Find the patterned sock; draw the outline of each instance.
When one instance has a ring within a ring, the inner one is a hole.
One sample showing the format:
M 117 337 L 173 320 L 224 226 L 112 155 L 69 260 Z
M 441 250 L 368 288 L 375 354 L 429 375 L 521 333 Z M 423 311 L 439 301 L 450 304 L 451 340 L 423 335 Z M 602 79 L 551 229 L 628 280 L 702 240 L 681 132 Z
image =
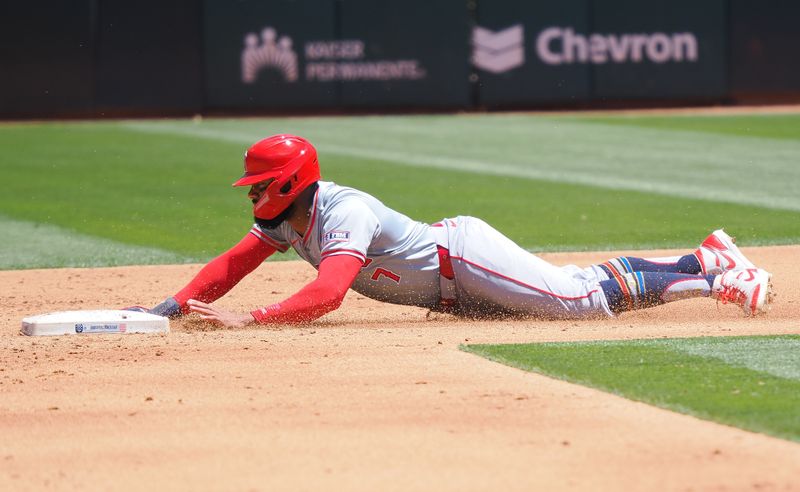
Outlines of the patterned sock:
M 599 282 L 605 294 L 612 312 L 616 313 L 649 307 L 686 298 L 710 296 L 715 275 L 698 275 L 660 272 L 632 272 L 614 276 L 609 280 Z
M 694 253 L 683 256 L 656 258 L 620 257 L 609 260 L 599 266 L 608 274 L 609 278 L 614 278 L 618 275 L 623 275 L 627 273 L 640 272 L 654 272 L 696 274 L 701 274 L 701 265 Z

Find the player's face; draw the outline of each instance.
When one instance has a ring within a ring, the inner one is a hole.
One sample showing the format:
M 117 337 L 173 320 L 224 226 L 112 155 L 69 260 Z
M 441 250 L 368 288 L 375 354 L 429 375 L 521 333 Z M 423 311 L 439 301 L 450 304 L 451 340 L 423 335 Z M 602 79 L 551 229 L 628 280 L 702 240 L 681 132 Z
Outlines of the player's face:
M 248 194 L 248 198 L 252 201 L 253 204 L 256 204 L 266 190 L 270 183 L 276 179 L 271 177 L 270 179 L 256 183 L 252 185 Z

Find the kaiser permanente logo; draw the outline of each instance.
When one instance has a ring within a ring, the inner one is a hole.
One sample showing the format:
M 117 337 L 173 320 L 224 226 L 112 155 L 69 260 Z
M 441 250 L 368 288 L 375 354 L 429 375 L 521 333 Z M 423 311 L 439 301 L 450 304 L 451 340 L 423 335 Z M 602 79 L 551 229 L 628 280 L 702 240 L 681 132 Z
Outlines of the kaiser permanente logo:
M 360 40 L 329 40 L 327 41 L 308 41 L 304 47 L 305 62 L 304 73 L 306 81 L 357 81 L 374 80 L 378 81 L 399 80 L 418 80 L 426 77 L 426 71 L 417 60 L 366 60 L 365 43 Z M 299 78 L 298 54 L 292 49 L 293 41 L 288 35 L 277 38 L 277 31 L 271 27 L 267 27 L 262 30 L 260 41 L 255 33 L 247 33 L 244 38 L 244 48 L 241 55 L 242 83 L 251 84 L 256 82 L 260 71 L 267 68 L 278 70 L 286 82 L 296 82 Z
M 268 27 L 262 30 L 261 39 L 254 33 L 248 33 L 244 39 L 245 46 L 241 56 L 242 82 L 249 84 L 254 83 L 257 79 L 258 71 L 265 67 L 273 67 L 281 72 L 285 81 L 294 83 L 298 78 L 298 66 L 297 55 L 292 49 L 292 39 L 284 35 L 276 41 L 277 33 L 275 29 Z
M 660 64 L 671 62 L 696 62 L 699 57 L 697 40 L 695 34 L 688 32 L 667 34 L 660 32 L 648 34 L 606 34 L 594 33 L 586 35 L 577 33 L 570 27 L 548 27 L 538 34 L 535 44 L 536 54 L 543 63 L 550 65 L 624 63 L 640 63 L 644 61 Z M 517 24 L 496 33 L 480 27 L 473 28 L 473 53 L 472 62 L 477 68 L 495 73 L 505 72 L 524 64 L 524 36 L 522 24 Z

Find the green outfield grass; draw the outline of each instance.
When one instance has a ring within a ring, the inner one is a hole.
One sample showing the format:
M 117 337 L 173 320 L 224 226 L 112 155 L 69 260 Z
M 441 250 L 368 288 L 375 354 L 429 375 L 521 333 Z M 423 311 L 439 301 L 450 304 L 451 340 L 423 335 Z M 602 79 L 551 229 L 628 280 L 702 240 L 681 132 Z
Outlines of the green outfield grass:
M 595 388 L 649 404 L 752 431 L 800 442 L 800 335 L 734 337 L 552 343 L 508 345 L 467 345 L 461 349 L 507 365 Z
M 417 220 L 429 222 L 460 214 L 480 216 L 526 248 L 537 251 L 694 247 L 711 230 L 723 226 L 739 238 L 740 245 L 800 243 L 800 115 L 761 116 L 660 117 L 500 114 L 462 115 L 116 121 L 0 124 L 0 167 L 5 191 L 0 195 L 0 269 L 205 261 L 233 244 L 245 234 L 251 222 L 246 190 L 229 187 L 240 174 L 243 151 L 254 141 L 272 133 L 293 132 L 309 137 L 319 149 L 324 178 L 363 189 Z
M 794 114 L 713 115 L 715 114 L 698 115 L 683 114 L 674 116 L 639 116 L 585 117 L 583 121 L 615 125 L 626 125 L 652 128 L 656 129 L 713 133 L 745 137 L 760 137 L 796 140 L 800 137 L 800 119 Z

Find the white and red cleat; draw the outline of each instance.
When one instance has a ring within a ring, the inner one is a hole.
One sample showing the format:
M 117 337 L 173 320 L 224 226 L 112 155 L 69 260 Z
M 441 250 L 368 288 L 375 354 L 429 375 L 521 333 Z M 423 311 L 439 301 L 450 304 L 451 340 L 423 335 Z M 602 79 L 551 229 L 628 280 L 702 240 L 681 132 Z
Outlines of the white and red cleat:
M 719 229 L 710 234 L 702 243 L 694 253 L 700 264 L 703 274 L 721 274 L 730 270 L 736 270 L 753 269 L 757 267 L 745 257 L 735 244 L 735 239 L 725 233 L 723 229 Z
M 712 297 L 723 303 L 730 302 L 739 305 L 747 316 L 754 316 L 759 314 L 766 313 L 769 304 L 773 301 L 774 295 L 772 291 L 771 274 L 763 269 L 751 268 L 742 270 L 729 270 L 716 277 L 712 289 Z

